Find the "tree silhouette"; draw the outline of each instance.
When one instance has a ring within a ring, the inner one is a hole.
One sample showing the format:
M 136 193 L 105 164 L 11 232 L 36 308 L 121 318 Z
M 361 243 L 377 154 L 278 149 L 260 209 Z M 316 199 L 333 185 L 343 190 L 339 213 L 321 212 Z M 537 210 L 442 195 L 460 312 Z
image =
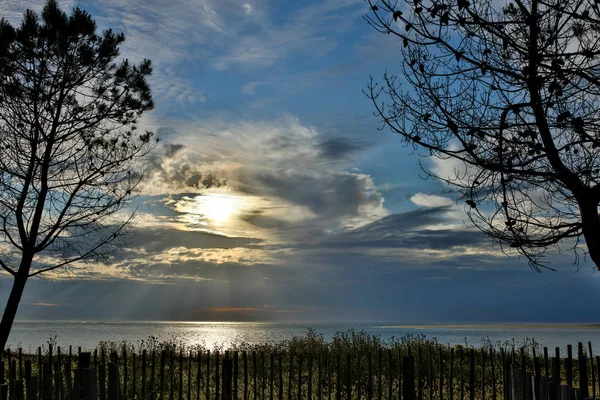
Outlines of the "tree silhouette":
M 68 17 L 53 0 L 49 0 L 40 16 L 28 9 L 20 26 L 14 29 L 5 19 L 0 22 L 0 237 L 0 267 L 15 278 L 0 325 L 0 349 L 4 349 L 28 278 L 50 272 L 68 272 L 89 262 L 105 261 L 115 249 L 132 215 L 123 210 L 142 176 L 132 170 L 138 159 L 148 153 L 156 145 L 151 132 L 136 133 L 136 121 L 143 112 L 154 107 L 146 78 L 151 72 L 151 63 L 147 59 L 135 66 L 126 60 L 119 60 L 119 47 L 125 37 L 109 30 L 97 35 L 95 21 L 84 11 L 76 7 Z
M 489 0 L 445 0 L 369 1 L 370 9 L 365 18 L 376 31 L 396 37 L 402 56 L 401 76 L 385 74 L 381 83 L 372 80 L 365 92 L 373 102 L 376 114 L 387 128 L 401 135 L 405 144 L 422 151 L 422 155 L 449 159 L 456 167 L 454 173 L 442 176 L 427 172 L 457 187 L 466 202 L 467 213 L 473 224 L 506 250 L 511 247 L 527 258 L 533 269 L 550 268 L 543 257 L 550 247 L 573 249 L 577 262 L 582 251 L 600 268 L 600 219 L 598 215 L 600 172 L 600 11 L 596 0 L 511 0 L 503 7 Z

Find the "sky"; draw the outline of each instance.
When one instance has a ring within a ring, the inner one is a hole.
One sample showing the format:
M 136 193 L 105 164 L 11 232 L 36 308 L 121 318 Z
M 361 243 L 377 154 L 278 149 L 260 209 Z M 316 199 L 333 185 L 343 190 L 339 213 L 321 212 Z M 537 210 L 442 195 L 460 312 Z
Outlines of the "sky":
M 373 106 L 363 93 L 369 81 L 400 70 L 399 42 L 374 32 L 362 18 L 368 7 L 362 0 L 124 0 L 60 1 L 64 10 L 77 6 L 90 12 L 101 29 L 109 28 L 126 33 L 121 55 L 135 61 L 151 58 L 155 70 L 150 82 L 156 105 L 140 122 L 143 127 L 155 131 L 161 143 L 144 162 L 145 178 L 133 205 L 138 210 L 125 248 L 105 266 L 88 268 L 71 275 L 52 275 L 28 282 L 17 319 L 240 321 L 382 321 L 426 323 L 463 322 L 596 322 L 600 280 L 591 262 L 574 265 L 573 253 L 552 253 L 548 256 L 557 272 L 536 273 L 517 255 L 506 256 L 477 231 L 467 227 L 465 205 L 451 187 L 425 177 L 420 165 L 438 174 L 452 174 L 455 164 L 419 156 L 407 148 L 372 115 Z M 17 24 L 26 8 L 41 9 L 43 0 L 0 0 L 0 15 Z M 8 296 L 12 279 L 6 274 L 0 275 L 0 304 Z

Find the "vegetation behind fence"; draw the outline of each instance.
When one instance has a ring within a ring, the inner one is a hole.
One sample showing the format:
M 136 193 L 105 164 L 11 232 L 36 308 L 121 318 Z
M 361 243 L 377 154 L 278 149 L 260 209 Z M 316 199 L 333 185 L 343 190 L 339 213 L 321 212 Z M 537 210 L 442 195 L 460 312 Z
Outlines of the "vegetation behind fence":
M 115 399 L 172 400 L 408 400 L 495 400 L 499 398 L 518 400 L 538 399 L 554 400 L 595 397 L 600 357 L 593 358 L 591 343 L 584 347 L 580 342 L 575 358 L 571 346 L 562 352 L 557 348 L 552 352 L 532 342 L 517 346 L 513 343 L 486 344 L 480 347 L 446 346 L 419 336 L 406 336 L 398 340 L 382 341 L 379 337 L 355 332 L 339 333 L 329 344 L 312 331 L 305 337 L 299 337 L 287 342 L 258 345 L 240 344 L 226 351 L 218 348 L 208 349 L 202 346 L 187 347 L 175 341 L 160 343 L 153 339 L 133 345 L 124 343 L 103 343 L 91 352 L 70 348 L 66 349 L 50 345 L 38 348 L 35 354 L 24 354 L 21 349 L 6 352 L 0 362 L 0 399 L 72 400 L 83 399 L 111 400 Z

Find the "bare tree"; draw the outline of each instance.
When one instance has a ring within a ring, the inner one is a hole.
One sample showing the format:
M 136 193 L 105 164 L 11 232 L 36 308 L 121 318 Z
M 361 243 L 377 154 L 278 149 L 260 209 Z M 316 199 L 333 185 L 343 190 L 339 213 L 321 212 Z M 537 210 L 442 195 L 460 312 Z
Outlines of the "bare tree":
M 132 215 L 123 210 L 140 180 L 140 175 L 131 171 L 135 161 L 156 146 L 151 132 L 136 133 L 136 121 L 143 112 L 154 107 L 146 78 L 151 72 L 151 63 L 147 59 L 138 65 L 119 59 L 119 47 L 125 37 L 109 30 L 97 35 L 95 22 L 86 11 L 75 8 L 69 16 L 60 10 L 55 0 L 49 0 L 40 16 L 31 10 L 27 11 L 20 27 L 14 28 L 5 20 L 0 21 L 0 237 L 0 267 L 15 278 L 0 325 L 0 349 L 4 349 L 28 278 L 51 272 L 67 272 L 88 262 L 105 261 L 114 249 Z
M 600 172 L 600 9 L 594 0 L 511 0 L 504 2 L 485 0 L 368 0 L 371 9 L 364 17 L 376 31 L 396 37 L 402 58 L 401 75 L 385 75 L 381 84 L 372 80 L 365 92 L 373 102 L 376 114 L 389 129 L 401 135 L 405 144 L 414 147 L 423 155 L 448 159 L 461 166 L 448 176 L 436 176 L 458 188 L 466 201 L 467 213 L 472 223 L 505 249 L 510 247 L 526 257 L 533 269 L 550 268 L 543 257 L 548 249 L 566 247 L 573 250 L 577 261 L 583 252 L 600 268 L 600 219 L 598 215 Z

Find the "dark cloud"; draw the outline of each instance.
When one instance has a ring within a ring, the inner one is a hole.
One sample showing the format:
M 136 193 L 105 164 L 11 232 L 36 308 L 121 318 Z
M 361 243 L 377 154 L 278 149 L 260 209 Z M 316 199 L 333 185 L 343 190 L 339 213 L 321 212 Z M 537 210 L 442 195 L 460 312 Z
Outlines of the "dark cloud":
M 332 173 L 325 175 L 313 175 L 300 172 L 286 172 L 282 173 L 265 173 L 255 176 L 253 180 L 263 194 L 274 196 L 284 199 L 294 204 L 306 207 L 319 216 L 335 218 L 351 216 L 358 216 L 360 212 L 359 207 L 371 206 L 374 210 L 378 210 L 383 201 L 383 197 L 375 189 L 369 176 L 361 174 L 345 173 Z
M 423 229 L 426 225 L 439 224 L 447 221 L 447 214 L 450 208 L 448 207 L 422 208 L 410 212 L 393 214 L 359 228 L 347 231 L 325 240 L 320 244 L 325 247 L 349 247 L 430 249 L 439 250 L 448 249 L 458 246 L 477 246 L 487 243 L 485 236 L 477 230 L 438 229 L 434 230 Z
M 145 183 L 149 186 L 155 185 L 164 186 L 168 190 L 197 189 L 206 189 L 223 187 L 227 185 L 227 179 L 220 178 L 211 170 L 209 165 L 191 162 L 185 157 L 184 152 L 187 146 L 175 143 L 165 144 L 162 154 L 149 158 L 144 173 Z
M 194 248 L 211 248 L 228 249 L 262 243 L 260 239 L 246 238 L 234 238 L 203 232 L 178 230 L 170 228 L 145 228 L 132 228 L 130 236 L 128 238 L 128 248 L 133 249 L 143 248 L 150 253 L 158 253 L 173 248 L 181 247 L 193 249 Z
M 167 144 L 164 153 L 164 157 L 170 158 L 173 157 L 179 152 L 185 148 L 185 146 L 181 144 Z
M 340 136 L 338 137 L 331 138 L 320 143 L 318 147 L 320 154 L 324 157 L 335 160 L 344 158 L 353 153 L 364 150 L 368 147 L 368 143 L 360 140 Z

